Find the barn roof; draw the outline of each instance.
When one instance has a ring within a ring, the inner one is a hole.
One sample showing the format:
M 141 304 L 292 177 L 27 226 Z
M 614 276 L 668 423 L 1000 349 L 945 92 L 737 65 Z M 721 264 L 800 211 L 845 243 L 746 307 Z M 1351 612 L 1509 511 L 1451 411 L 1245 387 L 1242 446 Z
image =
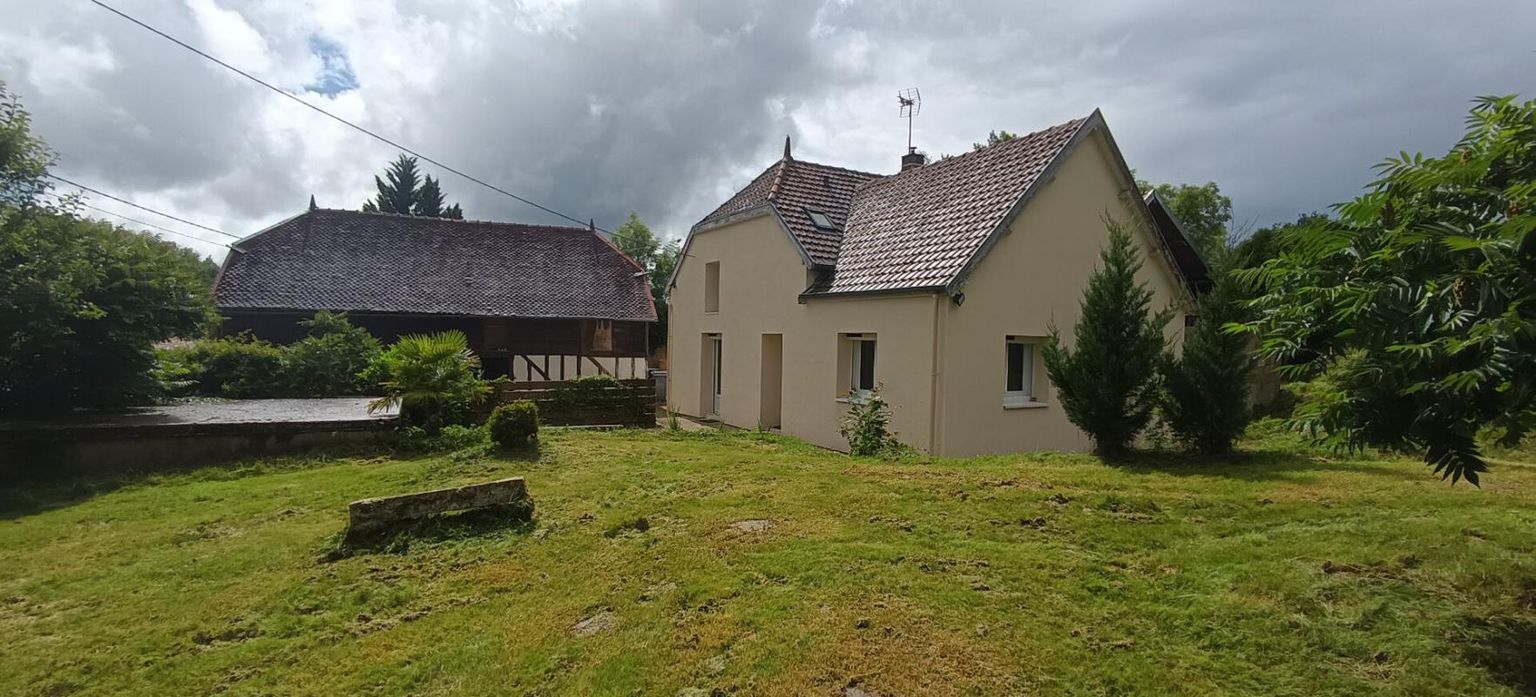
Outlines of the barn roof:
M 655 321 L 656 311 L 644 270 L 595 231 L 585 228 L 458 220 L 318 208 L 291 218 L 233 244 L 214 289 L 219 310 L 300 310 L 499 317 L 584 318 Z

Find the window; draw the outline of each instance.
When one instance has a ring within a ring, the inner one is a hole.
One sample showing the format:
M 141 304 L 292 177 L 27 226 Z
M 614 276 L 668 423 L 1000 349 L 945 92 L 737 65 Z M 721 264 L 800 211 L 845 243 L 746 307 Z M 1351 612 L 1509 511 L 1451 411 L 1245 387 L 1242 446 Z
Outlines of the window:
M 853 397 L 865 397 L 875 389 L 876 340 L 873 334 L 847 334 L 845 343 L 848 353 L 848 396 Z
M 716 261 L 705 264 L 705 289 L 704 312 L 709 313 L 715 313 L 719 311 L 720 262 Z
M 1004 407 L 1034 404 L 1034 374 L 1035 348 L 1034 344 L 1025 339 L 1017 337 L 1006 337 L 1006 370 L 1004 400 Z
M 613 325 L 611 320 L 595 320 L 592 344 L 592 351 L 607 352 L 613 350 Z
M 820 211 L 807 209 L 806 212 L 815 227 L 822 230 L 836 230 L 837 228 L 826 214 Z

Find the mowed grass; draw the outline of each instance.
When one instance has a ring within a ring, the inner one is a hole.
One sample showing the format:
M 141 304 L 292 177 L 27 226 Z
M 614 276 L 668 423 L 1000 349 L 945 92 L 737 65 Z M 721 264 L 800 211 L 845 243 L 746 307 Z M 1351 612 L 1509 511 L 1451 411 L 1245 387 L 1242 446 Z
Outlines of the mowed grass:
M 1213 461 L 1161 454 L 1117 467 L 1077 454 L 889 462 L 830 454 L 792 440 L 755 434 L 547 433 L 537 456 L 506 457 L 474 449 L 449 456 L 282 460 L 155 477 L 110 490 L 65 486 L 10 490 L 0 506 L 0 695 L 378 694 L 383 695 L 624 694 L 891 694 L 1533 694 L 1536 680 L 1536 468 L 1504 463 L 1477 488 L 1447 486 L 1414 461 L 1323 458 L 1272 439 L 1248 445 L 1261 451 Z M 350 500 L 511 476 L 526 475 L 538 509 L 533 524 L 473 527 L 400 540 L 387 549 L 329 561 Z

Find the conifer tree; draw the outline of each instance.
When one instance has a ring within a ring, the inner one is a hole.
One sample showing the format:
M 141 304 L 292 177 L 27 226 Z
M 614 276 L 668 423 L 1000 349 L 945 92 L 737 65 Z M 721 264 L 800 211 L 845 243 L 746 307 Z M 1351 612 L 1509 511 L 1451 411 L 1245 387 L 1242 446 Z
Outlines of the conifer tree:
M 1074 345 L 1065 347 L 1055 326 L 1043 351 L 1044 363 L 1069 420 L 1093 438 L 1096 452 L 1102 455 L 1120 455 L 1148 423 L 1157 399 L 1157 369 L 1165 344 L 1163 329 L 1172 315 L 1171 310 L 1151 313 L 1152 291 L 1135 278 L 1142 264 L 1130 233 L 1119 223 L 1109 219 L 1110 243 L 1101 253 L 1102 265 L 1092 273 L 1085 289 L 1080 318 L 1074 329 Z
M 386 170 L 384 178 L 375 175 L 377 196 L 364 204 L 362 210 L 368 212 L 380 212 L 431 217 L 462 219 L 463 215 L 459 205 L 444 206 L 444 197 L 438 180 L 429 175 L 423 177 L 419 172 L 416 158 L 401 154 Z
M 1196 323 L 1185 335 L 1181 355 L 1164 354 L 1162 372 L 1165 388 L 1162 414 L 1175 438 L 1189 449 L 1206 454 L 1221 454 L 1229 451 L 1250 420 L 1248 403 L 1249 375 L 1254 363 L 1248 347 L 1249 335 L 1226 331 L 1226 324 L 1246 321 L 1244 289 L 1228 272 L 1232 253 L 1228 253 L 1215 276 L 1215 284 L 1200 300 Z

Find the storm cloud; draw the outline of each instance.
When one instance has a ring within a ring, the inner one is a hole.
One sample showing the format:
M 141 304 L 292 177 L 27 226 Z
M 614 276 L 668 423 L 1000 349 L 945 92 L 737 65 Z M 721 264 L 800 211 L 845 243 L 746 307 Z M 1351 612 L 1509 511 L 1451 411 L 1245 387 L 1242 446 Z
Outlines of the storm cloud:
M 1536 94 L 1536 5 L 1527 1 L 1447 3 L 1364 2 L 1232 3 L 1209 1 L 1049 3 L 593 1 L 581 2 L 263 0 L 109 0 L 110 4 L 334 113 L 549 207 L 612 228 L 633 210 L 662 233 L 677 236 L 778 156 L 784 135 L 793 136 L 796 157 L 874 171 L 895 171 L 907 128 L 896 115 L 895 91 L 917 85 L 925 97 L 914 143 L 932 154 L 962 152 L 992 129 L 1028 132 L 1102 108 L 1130 165 L 1149 181 L 1218 182 L 1234 199 L 1240 224 L 1255 226 L 1287 220 L 1351 196 L 1371 178 L 1371 165 L 1398 150 L 1439 152 L 1455 141 L 1471 97 L 1494 93 Z M 0 0 L 0 76 L 33 112 L 36 130 L 60 153 L 59 174 L 242 236 L 302 210 L 312 193 L 324 207 L 357 207 L 371 194 L 372 178 L 396 150 L 258 87 L 84 0 Z M 447 173 L 434 172 L 471 218 L 543 222 L 559 220 Z

